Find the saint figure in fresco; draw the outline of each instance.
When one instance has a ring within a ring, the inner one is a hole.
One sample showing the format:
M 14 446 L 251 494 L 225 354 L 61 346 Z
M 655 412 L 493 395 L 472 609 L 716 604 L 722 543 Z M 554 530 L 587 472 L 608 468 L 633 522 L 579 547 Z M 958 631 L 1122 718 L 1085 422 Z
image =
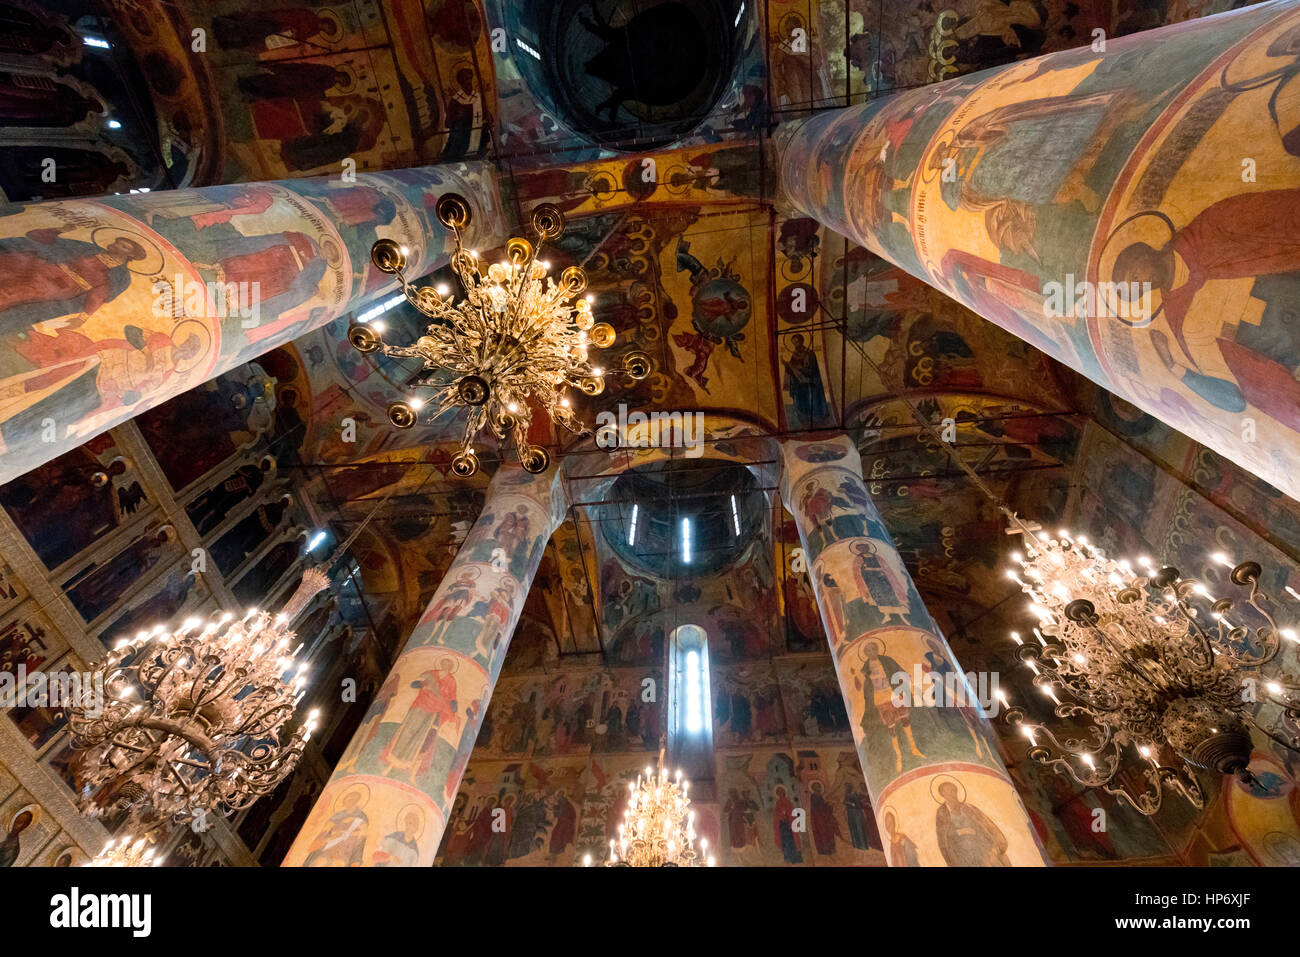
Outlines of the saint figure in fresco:
M 926 639 L 930 649 L 923 655 L 921 664 L 923 679 L 927 684 L 932 681 L 936 692 L 937 715 L 955 738 L 965 734 L 970 736 L 975 746 L 975 757 L 993 757 L 988 744 L 978 732 L 981 713 L 973 697 L 973 692 L 967 693 L 968 685 L 937 641 Z M 948 700 L 947 693 L 950 686 L 955 689 L 960 700 Z M 957 676 L 951 681 L 949 676 Z
M 417 693 L 394 736 L 381 753 L 381 760 L 393 768 L 405 769 L 413 782 L 429 770 L 442 724 L 451 720 L 459 728 L 457 684 L 454 674 L 455 667 L 452 658 L 442 658 L 434 669 L 423 672 L 411 685 Z
M 871 691 L 872 708 L 864 714 L 863 725 L 867 724 L 867 717 L 873 710 L 877 718 L 889 732 L 896 758 L 895 771 L 902 771 L 903 762 L 899 736 L 900 729 L 908 742 L 911 755 L 918 758 L 926 757 L 918 750 L 911 725 L 910 708 L 896 704 L 894 700 L 895 692 L 890 680 L 892 674 L 902 673 L 902 669 L 893 659 L 869 652 L 866 657 L 866 679 Z
M 949 866 L 1010 866 L 1011 862 L 1006 855 L 1008 842 L 1004 834 L 990 818 L 977 808 L 966 802 L 955 781 L 947 779 L 938 784 L 938 792 L 942 802 L 936 814 L 935 827 L 940 850 Z
M 390 672 L 377 693 L 361 725 L 354 734 L 337 767 L 335 773 L 354 770 L 358 759 L 378 733 L 391 703 L 399 692 L 401 679 L 399 670 L 395 669 Z
M 24 810 L 15 816 L 3 841 L 0 841 L 0 867 L 10 867 L 14 866 L 20 854 L 21 833 L 34 823 L 34 814 L 29 810 Z
M 386 835 L 380 842 L 378 850 L 372 855 L 372 866 L 416 866 L 419 858 L 418 838 L 423 828 L 423 818 L 419 811 L 413 808 L 405 815 L 402 824 L 402 829 Z
M 506 794 L 500 800 L 499 808 L 486 808 L 480 812 L 480 818 L 486 818 L 485 827 L 488 834 L 482 863 L 487 866 L 501 866 L 505 864 L 516 815 L 515 811 L 516 797 L 512 794 Z M 495 819 L 501 820 L 501 826 L 495 826 Z M 495 814 L 498 809 L 502 814 Z
M 882 615 L 879 624 L 885 624 L 895 617 L 905 623 L 910 606 L 909 584 L 906 570 L 893 550 L 874 540 L 868 539 L 852 544 L 851 549 L 858 559 L 854 567 L 854 573 L 862 595 Z
M 821 577 L 821 593 L 826 613 L 829 618 L 828 640 L 833 651 L 846 633 L 847 621 L 845 604 L 842 590 L 833 576 L 824 572 Z
M 1300 188 L 1243 193 L 1210 204 L 1159 247 L 1136 241 L 1119 252 L 1113 266 L 1113 281 L 1120 283 L 1149 283 L 1160 295 L 1159 314 L 1163 316 L 1179 352 L 1174 354 L 1162 333 L 1152 332 L 1152 343 L 1165 366 L 1181 376 L 1184 384 L 1216 407 L 1235 412 L 1251 404 L 1293 429 L 1300 429 L 1300 389 L 1292 362 L 1283 363 L 1261 352 L 1224 335 L 1235 323 L 1203 298 L 1199 308 L 1194 307 L 1194 299 L 1208 282 L 1289 274 L 1300 271 Z M 1225 365 L 1218 365 L 1216 351 Z
M 791 398 L 795 412 L 795 421 L 790 423 L 792 428 L 810 428 L 822 424 L 829 416 L 819 363 L 815 351 L 806 343 L 803 334 L 795 334 L 790 338 L 793 351 L 789 359 L 782 359 L 785 369 L 784 386 Z
M 814 480 L 804 483 L 799 502 L 799 507 L 810 526 L 807 531 L 808 546 L 815 553 L 819 553 L 835 538 L 831 529 L 831 519 L 836 509 L 844 509 L 852 506 L 849 501 L 838 496 Z
M 24 335 L 36 324 L 66 318 L 62 326 L 76 328 L 89 316 L 124 292 L 131 284 L 131 263 L 144 260 L 148 254 L 141 244 L 120 235 L 103 247 L 91 242 L 63 238 L 56 227 L 29 230 L 24 236 L 0 238 L 0 268 L 9 279 L 0 290 L 0 337 L 12 344 L 12 337 Z
M 193 265 L 217 282 L 236 285 L 241 289 L 256 290 L 255 302 L 260 312 L 260 321 L 245 334 L 249 342 L 255 343 L 288 327 L 303 317 L 300 308 L 312 301 L 327 270 L 326 260 L 315 240 L 302 232 L 288 231 L 269 235 L 219 239 L 213 245 L 216 256 L 211 263 L 194 261 Z
M 369 820 L 360 807 L 362 799 L 361 791 L 353 790 L 346 793 L 341 800 L 339 809 L 331 816 L 317 836 L 303 862 L 303 866 L 362 866 L 365 841 Z
M 844 807 L 849 830 L 849 840 L 856 850 L 882 849 L 878 827 L 871 809 L 869 799 L 865 793 L 858 791 L 854 784 L 850 783 L 845 787 Z
M 919 866 L 919 860 L 916 845 L 906 834 L 899 831 L 896 813 L 892 810 L 886 810 L 884 817 L 885 827 L 889 837 L 889 848 L 888 853 L 890 866 L 905 866 L 914 867 Z
M 727 835 L 729 846 L 737 850 L 748 846 L 754 842 L 756 836 L 753 825 L 755 812 L 757 807 L 748 796 L 748 791 L 743 797 L 736 788 L 732 788 L 722 810 L 727 827 Z
M 841 836 L 832 806 L 825 796 L 823 784 L 819 782 L 812 782 L 809 806 L 810 829 L 813 837 L 814 846 L 818 854 L 829 856 L 834 854 L 836 849 L 836 838 Z
M 549 854 L 553 864 L 575 839 L 577 823 L 577 811 L 565 793 L 561 791 L 555 796 L 552 811 L 554 822 L 549 841 Z
M 504 636 L 512 614 L 515 594 L 515 582 L 508 578 L 503 578 L 500 585 L 494 589 L 486 601 L 477 602 L 469 616 L 481 620 L 483 624 L 476 641 L 476 652 L 487 659 L 499 646 Z
M 481 92 L 477 89 L 473 70 L 464 66 L 456 72 L 456 85 L 445 108 L 445 123 L 449 133 L 441 155 L 442 163 L 482 154 L 485 144 L 484 127 L 488 125 Z
M 496 528 L 494 537 L 498 546 L 503 549 L 507 559 L 513 568 L 520 546 L 528 541 L 530 521 L 527 515 L 527 509 L 521 505 L 513 512 L 506 514 Z
M 251 463 L 240 466 L 218 484 L 208 489 L 187 506 L 187 511 L 198 532 L 203 535 L 215 529 L 235 506 L 254 495 L 274 468 L 275 460 L 268 455 L 258 464 Z
M 467 568 L 462 571 L 443 596 L 427 610 L 421 620 L 420 624 L 430 626 L 430 641 L 435 642 L 441 639 L 452 622 L 461 616 L 469 604 L 474 593 L 478 570 L 474 568 Z
M 774 835 L 777 846 L 781 851 L 785 863 L 802 863 L 802 857 L 793 828 L 793 820 L 794 804 L 787 795 L 786 789 L 778 785 L 774 791 L 774 797 L 772 815 Z

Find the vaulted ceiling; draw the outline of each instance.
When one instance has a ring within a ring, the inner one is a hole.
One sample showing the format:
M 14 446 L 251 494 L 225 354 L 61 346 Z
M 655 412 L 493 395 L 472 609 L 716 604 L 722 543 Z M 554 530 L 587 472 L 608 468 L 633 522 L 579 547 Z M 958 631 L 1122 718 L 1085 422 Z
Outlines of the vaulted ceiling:
M 761 646 L 800 651 L 822 640 L 804 579 L 789 572 L 797 538 L 774 488 L 769 438 L 812 430 L 848 430 L 857 440 L 870 488 L 919 585 L 943 619 L 963 664 L 1014 621 L 1010 586 L 997 570 L 1005 539 L 995 502 L 973 485 L 920 423 L 952 422 L 957 452 L 997 499 L 1044 521 L 1105 512 L 1084 487 L 1083 453 L 1117 441 L 1176 473 L 1201 453 L 963 306 L 783 205 L 767 137 L 774 123 L 1089 41 L 1097 29 L 1113 36 L 1230 8 L 1229 0 L 957 0 L 945 3 L 868 0 L 355 0 L 300 6 L 232 0 L 110 0 L 100 6 L 60 0 L 45 4 L 114 41 L 107 60 L 67 54 L 125 123 L 84 148 L 100 191 L 186 186 L 334 174 L 349 160 L 359 172 L 483 158 L 494 164 L 516 225 L 541 201 L 559 205 L 569 222 L 551 262 L 586 268 L 597 316 L 618 332 L 612 355 L 639 348 L 655 359 L 653 375 L 585 402 L 584 418 L 624 402 L 631 409 L 705 413 L 705 463 L 750 465 L 761 501 L 745 519 L 750 534 L 714 573 L 719 588 L 746 581 L 717 608 L 739 658 Z M 357 621 L 382 622 L 390 647 L 409 631 L 480 508 L 496 454 L 472 480 L 450 474 L 461 419 L 394 431 L 385 414 L 412 372 L 398 361 L 356 353 L 341 319 L 141 418 L 140 429 L 177 489 L 255 436 L 316 521 L 340 539 L 379 506 L 353 551 L 361 572 Z M 659 472 L 679 496 L 690 483 L 676 462 L 625 452 L 616 458 L 554 431 L 538 438 L 576 463 L 568 480 L 573 509 L 549 545 L 510 662 L 600 653 L 616 663 L 637 660 L 643 613 L 692 599 L 700 584 L 636 560 L 602 528 L 629 520 L 612 475 L 631 466 Z M 1202 490 L 1292 558 L 1300 553 L 1300 530 L 1282 507 L 1224 462 Z M 419 335 L 420 317 L 405 303 L 385 315 L 394 339 Z M 0 178 L 11 198 L 34 185 Z M 733 611 L 752 598 L 751 617 Z

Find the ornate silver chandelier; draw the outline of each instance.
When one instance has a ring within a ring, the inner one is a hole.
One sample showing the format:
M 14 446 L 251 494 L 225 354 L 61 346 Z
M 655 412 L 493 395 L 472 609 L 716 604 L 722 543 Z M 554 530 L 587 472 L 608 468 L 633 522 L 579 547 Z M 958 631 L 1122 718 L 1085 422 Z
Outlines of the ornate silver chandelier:
M 1030 719 L 1024 707 L 1008 707 L 1004 717 L 1029 740 L 1029 756 L 1088 787 L 1101 787 L 1149 816 L 1160 810 L 1166 785 L 1200 808 L 1205 802 L 1194 768 L 1235 775 L 1250 783 L 1251 727 L 1290 748 L 1299 749 L 1300 686 L 1291 680 L 1266 677 L 1259 669 L 1277 660 L 1284 641 L 1297 641 L 1295 631 L 1277 626 L 1271 600 L 1260 588 L 1261 565 L 1251 560 L 1236 563 L 1221 553 L 1212 557 L 1229 570 L 1229 581 L 1248 590 L 1241 600 L 1214 596 L 1203 582 L 1185 577 L 1174 567 L 1156 567 L 1148 558 L 1114 561 L 1082 537 L 1063 531 L 1054 539 L 1009 513 L 1010 533 L 1024 535 L 1024 552 L 1011 555 L 1020 567 L 1007 572 L 1030 598 L 1030 610 L 1040 622 L 1029 638 L 1012 631 L 1018 654 L 1068 730 L 1056 732 Z M 1278 708 L 1287 736 L 1282 737 L 1259 717 L 1263 706 Z
M 311 568 L 280 614 L 252 609 L 240 620 L 228 612 L 205 623 L 192 618 L 173 630 L 163 626 L 118 642 L 97 669 L 103 674 L 104 701 L 82 701 L 68 713 L 74 745 L 81 749 L 82 803 L 89 814 L 100 816 L 115 808 L 128 810 L 134 828 L 146 830 L 171 822 L 201 826 L 209 812 L 223 815 L 246 808 L 279 785 L 294 770 L 317 720 L 314 710 L 290 735 L 288 727 L 307 682 L 291 622 L 329 582 L 323 571 Z
M 455 407 L 469 408 L 462 448 L 452 461 L 453 472 L 465 478 L 476 473 L 479 466 L 473 444 L 476 434 L 487 428 L 499 439 L 511 439 L 524 469 L 538 474 L 549 466 L 549 453 L 528 440 L 534 403 L 569 431 L 580 435 L 589 431 L 576 419 L 568 389 L 593 397 L 603 392 L 607 370 L 589 361 L 588 349 L 612 346 L 616 331 L 607 323 L 593 321 L 590 298 L 577 298 L 587 287 L 586 273 L 577 265 L 564 269 L 557 283 L 549 274 L 549 264 L 537 257 L 543 244 L 563 234 L 564 218 L 557 206 L 538 205 L 530 216 L 537 243 L 514 237 L 505 245 L 506 259 L 484 267 L 476 251 L 464 249 L 461 231 L 470 224 L 470 207 L 463 198 L 450 193 L 439 200 L 436 209 L 439 221 L 453 232 L 456 248 L 450 262 L 464 289 L 465 297 L 456 302 L 447 287 L 416 287 L 405 278 L 406 252 L 394 240 L 382 239 L 372 248 L 372 260 L 379 270 L 396 276 L 407 300 L 432 322 L 412 346 L 393 346 L 382 342 L 382 327 L 358 321 L 349 328 L 349 339 L 360 352 L 421 359 L 424 367 L 409 384 L 432 391 L 432 397 L 397 401 L 388 407 L 389 420 L 399 428 L 411 428 L 428 409 L 430 420 Z M 644 352 L 634 351 L 623 356 L 621 372 L 636 380 L 647 377 L 653 363 Z

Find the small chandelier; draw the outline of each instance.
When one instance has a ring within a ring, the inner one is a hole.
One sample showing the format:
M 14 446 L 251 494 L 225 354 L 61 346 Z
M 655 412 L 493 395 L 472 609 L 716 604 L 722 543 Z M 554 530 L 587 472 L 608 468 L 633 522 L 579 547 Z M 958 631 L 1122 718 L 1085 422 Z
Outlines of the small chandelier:
M 140 837 L 132 842 L 130 835 L 119 839 L 110 840 L 97 857 L 83 866 L 90 867 L 142 867 L 157 866 L 161 864 L 161 858 L 156 856 L 155 850 L 148 837 Z
M 317 720 L 315 711 L 286 739 L 287 725 L 304 693 L 306 665 L 298 662 L 291 622 L 329 581 L 322 570 L 309 568 L 296 592 L 277 616 L 253 608 L 241 620 L 226 612 L 204 624 L 191 618 L 172 631 L 163 625 L 118 642 L 97 669 L 102 679 L 103 701 L 81 701 L 68 712 L 74 746 L 84 750 L 80 758 L 84 782 L 81 800 L 88 813 L 102 817 L 111 807 L 125 807 L 133 818 L 153 817 L 152 827 L 164 821 L 202 825 L 208 813 L 223 815 L 246 808 L 273 790 L 294 770 Z
M 708 839 L 699 837 L 696 849 L 697 835 L 694 828 L 695 812 L 691 809 L 688 795 L 689 785 L 679 770 L 671 781 L 663 764 L 663 752 L 661 748 L 657 773 L 647 765 L 644 776 L 629 784 L 629 799 L 624 821 L 618 828 L 619 839 L 611 839 L 607 866 L 666 867 L 713 865 L 715 860 L 707 854 Z M 592 856 L 586 854 L 583 864 L 590 866 Z
M 1010 556 L 1021 567 L 1007 572 L 1030 598 L 1030 610 L 1040 622 L 1029 640 L 1012 631 L 1019 659 L 1033 672 L 1033 683 L 1053 702 L 1053 714 L 1073 727 L 1057 733 L 1030 719 L 1023 707 L 1008 707 L 1004 717 L 1029 740 L 1029 756 L 1086 786 L 1103 788 L 1149 816 L 1159 811 L 1166 785 L 1200 809 L 1205 801 L 1193 768 L 1235 775 L 1246 784 L 1252 782 L 1250 725 L 1288 748 L 1299 749 L 1300 685 L 1264 677 L 1258 669 L 1276 660 L 1284 640 L 1297 642 L 1295 631 L 1277 626 L 1269 597 L 1260 589 L 1261 566 L 1252 560 L 1235 563 L 1221 552 L 1212 558 L 1227 569 L 1230 582 L 1248 590 L 1241 600 L 1214 596 L 1203 582 L 1184 577 L 1176 567 L 1156 567 L 1149 558 L 1114 561 L 1082 537 L 1063 531 L 1053 539 L 1008 511 L 1009 533 L 1024 535 L 1024 553 Z M 1264 702 L 1280 707 L 1290 738 L 1281 738 L 1258 720 L 1257 711 Z
M 472 218 L 465 198 L 450 193 L 439 200 L 435 209 L 440 222 L 453 233 L 456 249 L 449 260 L 464 289 L 465 297 L 455 302 L 448 287 L 415 287 L 405 278 L 406 250 L 394 240 L 380 239 L 372 249 L 371 259 L 382 272 L 395 275 L 407 300 L 432 321 L 413 346 L 392 346 L 382 342 L 382 324 L 357 322 L 349 328 L 349 341 L 361 352 L 422 359 L 423 367 L 408 384 L 433 391 L 431 397 L 397 401 L 388 406 L 389 421 L 398 428 L 411 428 L 426 409 L 430 420 L 456 407 L 469 408 L 461 451 L 452 460 L 452 470 L 460 477 L 475 475 L 479 466 L 473 443 L 476 435 L 487 428 L 500 440 L 511 438 L 522 465 L 528 472 L 541 473 L 550 465 L 548 451 L 527 441 L 534 403 L 573 434 L 587 433 L 572 411 L 571 388 L 591 397 L 603 392 L 607 370 L 588 361 L 588 349 L 612 346 L 616 331 L 607 323 L 593 321 L 590 297 L 578 298 L 588 285 L 586 275 L 578 265 L 564 269 L 557 283 L 549 274 L 549 264 L 537 257 L 544 243 L 562 236 L 565 217 L 555 205 L 537 205 L 530 217 L 537 244 L 515 237 L 506 243 L 504 260 L 484 267 L 475 251 L 464 248 L 461 234 Z M 635 351 L 623 356 L 621 372 L 634 380 L 644 379 L 653 368 L 645 352 Z

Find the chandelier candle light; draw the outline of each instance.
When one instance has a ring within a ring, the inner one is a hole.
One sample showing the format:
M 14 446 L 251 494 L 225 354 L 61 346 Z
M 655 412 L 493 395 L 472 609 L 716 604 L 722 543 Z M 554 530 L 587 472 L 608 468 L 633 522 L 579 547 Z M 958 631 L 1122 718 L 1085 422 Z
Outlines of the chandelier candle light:
M 456 475 L 467 478 L 479 470 L 473 439 L 484 429 L 513 442 L 523 468 L 537 474 L 549 467 L 549 453 L 528 440 L 534 403 L 571 433 L 586 434 L 572 410 L 571 388 L 591 397 L 602 393 L 608 371 L 588 359 L 589 348 L 613 346 L 616 331 L 607 323 L 593 321 L 590 296 L 579 298 L 588 285 L 581 266 L 564 268 L 558 282 L 549 275 L 549 264 L 537 257 L 543 244 L 563 234 L 564 218 L 557 206 L 539 205 L 530 214 L 537 245 L 520 237 L 507 241 L 504 260 L 484 266 L 476 251 L 463 248 L 462 232 L 470 223 L 470 207 L 463 198 L 451 193 L 440 198 L 435 209 L 440 222 L 452 232 L 457 246 L 450 261 L 466 296 L 457 302 L 446 285 L 416 287 L 405 278 L 406 252 L 396 241 L 381 238 L 372 249 L 372 262 L 384 273 L 396 275 L 407 301 L 432 321 L 413 346 L 393 346 L 382 342 L 382 324 L 357 322 L 349 328 L 349 340 L 360 352 L 421 359 L 423 367 L 410 384 L 432 390 L 432 397 L 393 402 L 388 411 L 390 421 L 399 428 L 411 428 L 428 408 L 430 420 L 456 407 L 469 408 L 462 447 L 451 463 Z M 651 359 L 642 351 L 626 353 L 619 371 L 634 380 L 644 379 L 652 369 Z
M 1253 561 L 1235 562 L 1222 553 L 1211 557 L 1226 569 L 1229 582 L 1248 590 L 1242 600 L 1214 596 L 1203 582 L 1184 577 L 1176 567 L 1156 567 L 1149 558 L 1114 561 L 1082 537 L 1063 531 L 1054 539 L 1005 510 L 1011 524 L 1008 534 L 1023 534 L 1024 552 L 1011 555 L 1020 567 L 1007 572 L 1030 599 L 1029 610 L 1039 620 L 1030 637 L 1011 632 L 1018 656 L 1033 673 L 1033 683 L 1051 701 L 1054 716 L 1083 731 L 1055 732 L 1030 719 L 1024 707 L 1008 707 L 1005 717 L 1030 742 L 1029 756 L 1087 786 L 1104 788 L 1150 816 L 1161 808 L 1164 785 L 1180 793 L 1196 807 L 1203 807 L 1204 797 L 1193 768 L 1231 775 L 1250 784 L 1251 727 L 1291 749 L 1300 748 L 1296 732 L 1300 709 L 1300 685 L 1264 676 L 1259 669 L 1277 660 L 1284 643 L 1298 640 L 1294 631 L 1277 626 L 1269 597 L 1260 590 L 1261 565 Z M 1287 729 L 1283 738 L 1272 725 L 1279 723 Z M 1272 720 L 1261 720 L 1267 706 Z
M 101 815 L 124 801 L 135 817 L 147 807 L 161 820 L 200 826 L 209 811 L 223 815 L 246 808 L 273 790 L 294 770 L 317 721 L 315 710 L 287 737 L 288 725 L 304 693 L 306 664 L 298 662 L 292 621 L 329 582 L 323 570 L 309 568 L 293 596 L 277 616 L 253 608 L 241 619 L 226 611 L 205 623 L 193 617 L 173 630 L 164 625 L 117 642 L 103 663 L 105 699 L 98 708 L 80 704 L 68 714 L 75 747 L 82 748 L 83 803 L 91 814 Z
M 129 835 L 108 842 L 98 856 L 83 866 L 92 867 L 140 867 L 157 866 L 161 864 L 161 858 L 157 857 L 148 837 L 140 837 L 132 841 Z
M 695 812 L 689 808 L 689 781 L 683 780 L 680 769 L 670 781 L 661 748 L 657 773 L 650 767 L 629 786 L 629 799 L 624 821 L 618 828 L 618 839 L 611 839 L 607 866 L 666 867 L 713 865 L 715 859 L 707 854 L 708 840 L 697 836 L 694 828 Z M 584 857 L 584 864 L 590 866 L 593 860 L 589 854 Z

